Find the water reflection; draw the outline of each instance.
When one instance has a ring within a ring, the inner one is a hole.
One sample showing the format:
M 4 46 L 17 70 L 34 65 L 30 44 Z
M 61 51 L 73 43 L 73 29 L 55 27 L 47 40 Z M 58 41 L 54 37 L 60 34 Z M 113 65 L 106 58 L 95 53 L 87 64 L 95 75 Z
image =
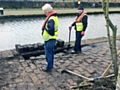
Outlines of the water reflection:
M 6 20 L 8 19 L 0 20 L 0 51 L 5 50 L 11 49 L 15 48 L 15 44 L 31 44 L 40 42 L 43 43 L 42 37 L 41 34 L 41 26 L 44 18 L 25 18 L 21 19 L 12 19 Z M 106 37 L 107 31 L 106 33 L 105 21 L 104 16 L 101 14 L 97 15 L 88 15 L 88 27 L 86 31 L 85 35 L 83 39 L 95 38 L 100 37 Z M 66 17 L 59 17 L 59 39 L 65 40 L 67 43 L 68 39 L 69 30 L 68 28 L 70 24 L 74 21 L 74 16 L 68 16 Z M 115 25 L 117 25 L 118 31 L 117 30 L 117 35 L 120 35 L 120 25 L 119 27 L 120 21 L 120 14 L 110 14 L 110 18 Z M 75 39 L 75 32 L 74 28 L 72 28 L 71 41 L 74 41 Z

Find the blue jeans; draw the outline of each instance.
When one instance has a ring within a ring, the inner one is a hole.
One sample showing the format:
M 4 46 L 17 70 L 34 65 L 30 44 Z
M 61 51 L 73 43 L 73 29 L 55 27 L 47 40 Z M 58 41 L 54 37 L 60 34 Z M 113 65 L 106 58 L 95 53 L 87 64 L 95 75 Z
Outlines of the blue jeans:
M 76 38 L 74 46 L 74 50 L 75 52 L 79 52 L 80 51 L 81 52 L 82 51 L 81 48 L 81 42 L 82 36 L 80 31 L 76 31 Z
M 57 40 L 48 40 L 50 41 L 46 41 L 44 42 L 45 54 L 47 63 L 46 68 L 47 70 L 51 70 L 53 68 L 54 58 L 54 48 L 56 41 Z

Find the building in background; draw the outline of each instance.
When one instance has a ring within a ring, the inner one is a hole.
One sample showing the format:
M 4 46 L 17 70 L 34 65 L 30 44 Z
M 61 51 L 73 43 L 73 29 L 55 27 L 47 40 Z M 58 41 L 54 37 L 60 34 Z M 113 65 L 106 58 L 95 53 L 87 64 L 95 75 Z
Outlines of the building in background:
M 85 8 L 92 8 L 90 7 L 95 8 L 101 7 L 101 1 L 103 0 L 0 0 L 0 7 L 7 8 L 16 8 L 14 9 L 21 8 L 40 8 L 46 3 L 50 3 L 53 7 L 58 8 L 77 8 L 79 4 L 83 3 L 81 4 L 83 4 Z M 120 7 L 120 0 L 109 0 L 110 4 L 109 6 L 112 7 Z
M 78 2 L 79 5 L 81 2 L 101 2 L 103 0 L 0 0 L 1 1 L 27 1 L 40 2 Z M 120 0 L 109 0 L 109 2 L 120 2 Z

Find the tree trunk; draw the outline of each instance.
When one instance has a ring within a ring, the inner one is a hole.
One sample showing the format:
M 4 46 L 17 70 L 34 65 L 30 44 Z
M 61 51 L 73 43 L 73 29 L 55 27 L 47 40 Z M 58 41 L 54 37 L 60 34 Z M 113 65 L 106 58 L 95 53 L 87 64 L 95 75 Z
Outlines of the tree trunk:
M 107 0 L 107 1 L 106 0 L 102 0 L 102 8 L 103 8 L 103 12 L 106 20 L 106 23 L 107 24 L 106 27 L 107 27 L 108 42 L 109 42 L 110 50 L 111 51 L 111 56 L 113 61 L 113 65 L 114 65 L 114 73 L 115 73 L 115 76 L 117 80 L 117 75 L 118 75 L 118 65 L 117 65 L 117 61 L 119 60 L 117 59 L 117 50 L 116 50 L 116 33 L 117 33 L 117 29 L 116 26 L 114 26 L 109 17 L 109 0 Z M 110 30 L 109 27 L 112 29 L 112 40 L 110 36 Z M 106 2 L 105 1 L 106 1 Z
M 118 75 L 117 79 L 116 90 L 120 90 L 120 65 L 119 67 Z

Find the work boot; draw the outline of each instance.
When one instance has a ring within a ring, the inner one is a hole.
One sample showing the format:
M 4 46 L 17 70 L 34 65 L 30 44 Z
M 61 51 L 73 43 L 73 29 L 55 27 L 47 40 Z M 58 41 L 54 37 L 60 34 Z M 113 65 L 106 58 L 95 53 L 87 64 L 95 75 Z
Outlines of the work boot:
M 79 54 L 83 52 L 81 51 L 77 51 L 77 52 L 73 50 L 72 49 L 71 54 Z
M 42 71 L 47 72 L 53 71 L 51 70 L 53 69 L 48 70 L 48 69 L 45 68 L 47 67 L 42 67 Z
M 71 52 L 71 54 L 77 54 L 77 51 L 76 53 L 73 49 Z

